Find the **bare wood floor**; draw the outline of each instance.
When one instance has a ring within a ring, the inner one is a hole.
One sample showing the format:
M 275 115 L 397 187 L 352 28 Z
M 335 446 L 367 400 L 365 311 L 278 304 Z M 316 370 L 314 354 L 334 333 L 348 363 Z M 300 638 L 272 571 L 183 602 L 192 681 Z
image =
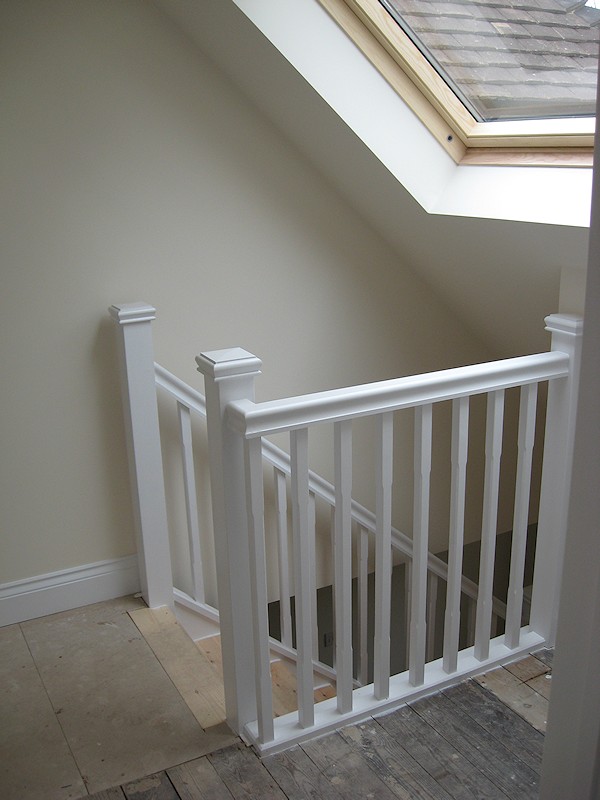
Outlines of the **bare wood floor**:
M 201 798 L 396 798 L 536 798 L 549 694 L 552 654 L 546 651 L 395 711 L 260 761 L 225 725 L 218 639 L 205 640 L 197 646 L 185 635 L 167 610 L 148 611 L 138 599 L 124 598 L 0 629 L 0 799 L 10 800 L 72 800 L 91 797 L 97 800 L 197 800 Z M 295 685 L 284 662 L 272 664 L 275 706 L 280 715 L 295 707 Z M 315 701 L 331 695 L 331 687 L 317 686 Z
M 505 668 L 499 669 L 384 715 L 261 760 L 241 742 L 131 783 L 94 795 L 91 800 L 217 800 L 226 799 L 350 800 L 368 798 L 419 800 L 521 800 L 537 798 L 551 675 L 552 652 L 544 651 Z

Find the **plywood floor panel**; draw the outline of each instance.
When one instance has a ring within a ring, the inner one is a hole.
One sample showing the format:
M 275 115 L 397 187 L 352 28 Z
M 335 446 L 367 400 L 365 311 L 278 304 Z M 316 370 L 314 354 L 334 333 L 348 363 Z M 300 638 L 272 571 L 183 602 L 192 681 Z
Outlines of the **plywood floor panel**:
M 0 628 L 0 797 L 4 800 L 66 800 L 78 797 L 86 791 L 83 781 L 46 691 L 19 624 Z
M 181 762 L 203 755 L 206 751 L 206 735 L 155 657 L 127 613 L 141 604 L 130 597 L 122 600 L 94 605 L 22 624 L 22 629 L 66 738 L 89 792 L 95 792 L 136 779 Z

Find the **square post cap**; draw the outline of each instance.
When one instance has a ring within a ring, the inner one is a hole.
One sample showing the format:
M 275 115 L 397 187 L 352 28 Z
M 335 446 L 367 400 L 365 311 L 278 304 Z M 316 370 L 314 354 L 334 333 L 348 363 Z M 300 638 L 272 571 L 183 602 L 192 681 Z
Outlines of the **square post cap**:
M 196 357 L 197 370 L 205 376 L 211 377 L 215 380 L 237 376 L 248 375 L 259 375 L 262 362 L 258 357 L 239 347 L 205 352 Z
M 122 325 L 125 324 L 150 321 L 156 318 L 156 308 L 145 302 L 129 303 L 111 305 L 108 310 L 115 321 Z

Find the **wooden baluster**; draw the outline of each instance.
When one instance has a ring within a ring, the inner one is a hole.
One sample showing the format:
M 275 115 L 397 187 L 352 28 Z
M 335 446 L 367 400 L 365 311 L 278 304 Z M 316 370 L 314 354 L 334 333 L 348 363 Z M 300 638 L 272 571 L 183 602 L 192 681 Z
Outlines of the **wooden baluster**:
M 359 648 L 358 669 L 358 679 L 361 685 L 366 685 L 368 681 L 368 579 L 369 533 L 364 527 L 360 526 L 358 531 L 357 544 L 358 579 L 358 644 Z
M 434 573 L 430 571 L 427 586 L 427 611 L 426 634 L 426 647 L 427 661 L 433 660 L 435 656 L 436 644 L 436 626 L 437 604 L 439 588 L 439 581 L 438 576 Z
M 432 434 L 432 406 L 428 404 L 415 409 L 415 447 L 413 547 L 412 602 L 409 650 L 409 682 L 414 686 L 422 685 L 424 681 L 424 671 L 426 648 L 426 622 L 427 574 L 431 456 Z
M 374 648 L 374 694 L 377 699 L 386 699 L 389 695 L 390 661 L 391 572 L 391 528 L 393 449 L 393 413 L 384 413 L 377 418 L 378 444 L 378 454 L 376 469 L 376 534 L 375 557 L 375 603 Z
M 291 593 L 290 589 L 289 570 L 288 535 L 287 504 L 286 474 L 274 468 L 276 509 L 277 515 L 278 557 L 279 579 L 281 640 L 287 647 L 292 647 Z
M 406 633 L 405 638 L 405 664 L 404 669 L 408 671 L 409 665 L 409 660 L 408 656 L 409 646 L 409 640 L 412 612 L 412 574 L 413 570 L 412 565 L 412 559 L 405 561 L 405 584 L 404 588 L 405 600 L 405 629 Z
M 295 604 L 296 622 L 298 714 L 300 726 L 305 728 L 314 725 L 314 702 L 312 650 L 313 646 L 313 626 L 317 623 L 312 618 L 311 578 L 309 524 L 309 481 L 308 458 L 308 430 L 304 428 L 290 432 L 292 480 L 292 523 L 296 600 Z
M 258 732 L 259 742 L 264 743 L 274 740 L 272 688 L 270 666 L 270 657 L 267 600 L 267 585 L 265 543 L 262 447 L 261 438 L 245 440 L 244 453 L 245 459 L 246 494 L 250 561 L 250 575 L 251 607 L 253 630 Z
M 452 467 L 448 570 L 444 635 L 443 668 L 449 675 L 457 670 L 460 626 L 460 609 L 463 553 L 468 441 L 469 397 L 453 400 L 452 417 L 452 436 L 451 457 Z
M 507 600 L 507 611 L 505 631 L 505 643 L 510 648 L 519 647 L 521 628 L 521 619 L 523 603 L 523 585 L 528 527 L 532 461 L 535 435 L 537 392 L 537 383 L 521 387 L 518 440 L 518 457 L 512 542 L 509 586 Z
M 330 508 L 330 536 L 332 565 L 335 565 L 336 561 L 336 548 L 335 525 L 335 502 Z M 332 573 L 332 618 L 335 628 L 336 613 L 335 566 Z M 332 665 L 335 669 L 336 663 L 336 651 L 334 646 L 332 654 Z
M 486 458 L 481 548 L 474 655 L 480 662 L 489 657 L 491 626 L 494 570 L 500 471 L 504 406 L 504 390 L 498 390 L 488 395 L 486 434 Z
M 317 608 L 317 598 L 316 557 L 316 498 L 314 492 L 309 492 L 309 506 L 308 510 L 310 554 L 309 559 L 310 569 L 311 591 L 312 614 L 313 624 L 313 659 L 318 661 L 319 655 L 319 638 Z
M 341 713 L 352 711 L 353 670 L 352 637 L 352 548 L 351 525 L 352 463 L 352 433 L 351 422 L 345 421 L 334 424 L 335 495 L 336 499 L 335 532 L 336 550 L 335 564 L 336 624 L 337 709 Z
M 178 401 L 178 411 L 182 457 L 184 486 L 188 535 L 193 591 L 193 597 L 197 602 L 205 603 L 205 596 L 203 569 L 200 545 L 200 536 L 198 520 L 197 493 L 196 488 L 192 438 L 191 415 L 189 407 Z

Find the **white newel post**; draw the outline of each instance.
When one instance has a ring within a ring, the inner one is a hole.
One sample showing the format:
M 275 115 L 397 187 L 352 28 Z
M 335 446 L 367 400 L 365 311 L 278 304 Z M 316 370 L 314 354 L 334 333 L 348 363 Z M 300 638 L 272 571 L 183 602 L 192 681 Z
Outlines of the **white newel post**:
M 173 588 L 163 471 L 156 392 L 151 324 L 157 309 L 145 303 L 112 305 L 109 310 L 120 329 L 122 388 L 130 477 L 132 489 L 136 539 L 142 594 L 149 607 L 173 606 Z
M 250 601 L 249 547 L 245 501 L 244 460 L 243 439 L 226 426 L 224 415 L 227 405 L 234 400 L 249 399 L 254 401 L 254 383 L 261 366 L 261 360 L 240 348 L 201 353 L 197 358 L 198 370 L 204 375 L 205 387 L 215 549 L 226 710 L 228 725 L 241 734 L 245 724 L 257 719 L 256 692 L 254 674 L 253 628 Z
M 534 579 L 530 618 L 530 628 L 545 638 L 548 646 L 554 646 L 555 641 L 561 579 L 567 524 L 573 454 L 574 436 L 580 368 L 583 320 L 580 316 L 555 314 L 546 318 L 546 329 L 552 333 L 552 350 L 567 353 L 570 358 L 569 376 L 549 382 L 544 446 L 544 460 L 540 499 Z

